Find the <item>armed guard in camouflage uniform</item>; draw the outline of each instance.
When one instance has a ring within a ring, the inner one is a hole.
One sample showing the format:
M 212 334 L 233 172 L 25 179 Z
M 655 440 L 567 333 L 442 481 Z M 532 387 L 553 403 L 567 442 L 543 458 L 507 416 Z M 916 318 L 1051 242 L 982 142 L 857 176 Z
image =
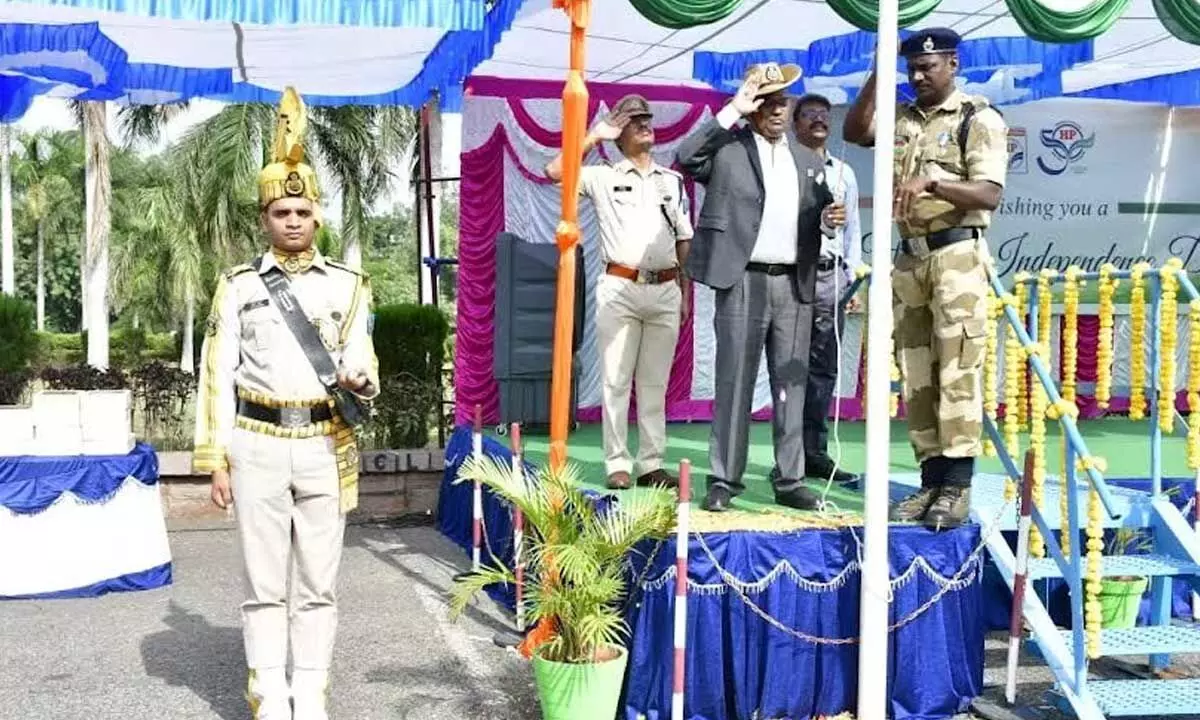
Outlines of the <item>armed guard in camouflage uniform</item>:
M 895 195 L 893 212 L 902 242 L 893 273 L 895 339 L 904 385 L 910 440 L 921 467 L 922 489 L 892 508 L 893 521 L 921 521 L 935 529 L 957 526 L 967 517 L 974 459 L 981 452 L 982 406 L 981 370 L 985 346 L 989 254 L 984 237 L 993 212 L 1000 202 L 1007 171 L 1007 127 L 1000 113 L 983 98 L 970 96 L 955 88 L 959 36 L 953 30 L 937 28 L 914 33 L 900 45 L 917 101 L 898 106 L 894 142 Z M 873 73 L 846 119 L 845 140 L 868 146 L 874 143 L 874 77 Z

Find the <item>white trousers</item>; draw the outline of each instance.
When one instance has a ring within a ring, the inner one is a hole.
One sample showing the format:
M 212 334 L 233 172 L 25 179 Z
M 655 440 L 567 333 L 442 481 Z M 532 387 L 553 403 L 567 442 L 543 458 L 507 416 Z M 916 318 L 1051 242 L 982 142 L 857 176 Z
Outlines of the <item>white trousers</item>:
M 628 421 L 631 388 L 635 382 L 639 439 L 636 467 L 638 476 L 662 468 L 666 445 L 665 396 L 680 330 L 681 291 L 677 283 L 641 284 L 604 273 L 597 282 L 595 307 L 597 335 L 602 365 L 602 423 L 606 473 L 610 475 L 618 471 L 633 472 L 634 465 L 627 443 Z
M 245 580 L 245 600 L 241 605 L 247 666 L 257 670 L 286 667 L 289 639 L 295 669 L 327 670 L 331 662 L 337 623 L 335 587 L 343 544 L 345 518 L 340 511 L 338 478 L 332 437 L 284 439 L 239 429 L 235 429 L 230 454 L 230 468 Z

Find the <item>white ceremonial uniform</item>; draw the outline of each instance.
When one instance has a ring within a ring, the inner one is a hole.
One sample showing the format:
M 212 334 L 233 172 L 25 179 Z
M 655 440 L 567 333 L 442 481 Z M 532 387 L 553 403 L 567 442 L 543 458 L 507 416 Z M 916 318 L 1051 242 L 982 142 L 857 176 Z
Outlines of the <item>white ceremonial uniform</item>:
M 631 280 L 607 271 L 597 279 L 595 308 L 598 338 L 602 360 L 603 434 L 606 474 L 635 470 L 627 444 L 629 404 L 632 384 L 636 381 L 639 448 L 636 465 L 638 476 L 662 469 L 666 445 L 665 397 L 679 332 L 681 291 L 677 280 L 653 283 Z M 655 163 L 643 173 L 628 158 L 613 165 L 586 166 L 581 169 L 580 194 L 592 198 L 599 222 L 601 254 L 606 267 L 612 264 L 644 273 L 678 268 L 675 243 L 693 237 L 681 174 Z
M 296 719 L 301 718 L 301 693 L 320 693 L 323 707 L 337 623 L 336 581 L 342 548 L 346 512 L 356 504 L 357 459 L 351 429 L 337 417 L 290 427 L 243 416 L 238 404 L 247 402 L 268 408 L 331 408 L 330 398 L 263 282 L 268 272 L 283 272 L 272 252 L 263 254 L 259 271 L 246 264 L 224 273 L 217 284 L 203 348 L 196 419 L 196 465 L 198 470 L 229 469 L 243 562 L 246 595 L 242 606 L 245 652 L 251 675 L 251 703 L 260 718 L 256 704 L 255 675 L 269 674 L 282 680 L 290 641 L 297 706 Z M 290 277 L 290 288 L 339 368 L 366 371 L 370 380 L 361 397 L 368 400 L 378 394 L 378 370 L 369 329 L 371 294 L 367 276 L 315 253 L 309 268 Z M 353 470 L 339 469 L 336 448 L 348 439 Z M 300 688 L 303 676 L 318 687 Z

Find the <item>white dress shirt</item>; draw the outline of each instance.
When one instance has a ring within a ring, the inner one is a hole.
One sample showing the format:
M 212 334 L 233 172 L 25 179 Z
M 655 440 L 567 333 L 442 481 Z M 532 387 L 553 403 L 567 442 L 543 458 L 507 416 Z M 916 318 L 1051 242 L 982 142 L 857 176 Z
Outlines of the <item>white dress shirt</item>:
M 785 135 L 773 143 L 756 132 L 753 135 L 763 173 L 764 197 L 760 227 L 750 258 L 752 262 L 779 264 L 796 264 L 797 258 L 800 184 L 795 160 Z M 716 115 L 717 123 L 729 130 L 741 116 L 732 105 L 728 105 Z
M 822 258 L 841 258 L 848 276 L 852 278 L 855 270 L 861 263 L 862 247 L 861 228 L 859 214 L 859 189 L 853 168 L 839 158 L 826 154 L 824 178 L 834 197 L 844 203 L 846 211 L 845 224 L 839 234 L 840 238 L 822 235 Z

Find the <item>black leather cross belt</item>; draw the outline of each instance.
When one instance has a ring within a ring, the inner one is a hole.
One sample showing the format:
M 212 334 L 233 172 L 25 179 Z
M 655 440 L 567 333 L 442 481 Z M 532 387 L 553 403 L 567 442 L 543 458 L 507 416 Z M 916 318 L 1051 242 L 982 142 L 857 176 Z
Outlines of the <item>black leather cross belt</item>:
M 961 241 L 978 239 L 983 237 L 984 228 L 975 227 L 956 227 L 935 232 L 921 238 L 912 238 L 902 239 L 902 249 L 906 254 L 915 255 L 923 254 L 919 250 L 913 249 L 915 245 L 918 249 L 923 243 L 925 251 L 932 252 Z
M 772 276 L 782 275 L 794 272 L 796 265 L 792 264 L 764 263 L 754 262 L 749 262 L 746 267 L 747 271 L 763 273 Z
M 332 420 L 333 416 L 332 409 L 327 404 L 305 407 L 296 407 L 278 408 L 270 407 L 239 398 L 238 403 L 238 414 L 249 419 L 260 421 L 286 428 L 297 428 Z

